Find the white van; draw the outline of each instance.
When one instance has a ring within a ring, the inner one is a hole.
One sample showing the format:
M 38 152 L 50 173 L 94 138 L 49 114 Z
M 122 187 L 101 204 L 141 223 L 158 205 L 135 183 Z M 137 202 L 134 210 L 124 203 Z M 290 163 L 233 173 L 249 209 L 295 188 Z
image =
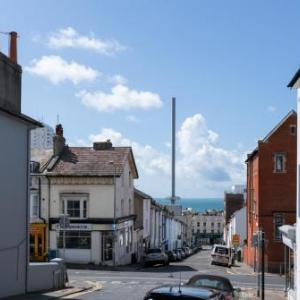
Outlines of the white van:
M 211 264 L 220 264 L 225 265 L 229 267 L 231 267 L 233 263 L 233 258 L 234 254 L 231 248 L 227 246 L 223 245 L 214 245 L 211 255 L 212 261 L 211 259 Z

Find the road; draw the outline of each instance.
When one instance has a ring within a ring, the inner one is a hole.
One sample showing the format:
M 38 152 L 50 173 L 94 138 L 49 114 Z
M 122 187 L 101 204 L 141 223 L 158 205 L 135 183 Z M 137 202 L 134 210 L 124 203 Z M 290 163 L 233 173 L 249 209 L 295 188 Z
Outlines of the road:
M 181 262 L 175 263 L 171 263 L 170 266 L 156 266 L 148 268 L 132 269 L 125 268 L 124 271 L 83 270 L 68 270 L 70 281 L 74 283 L 80 281 L 91 282 L 97 287 L 102 286 L 102 289 L 90 292 L 74 295 L 69 299 L 97 300 L 95 299 L 114 300 L 118 299 L 123 300 L 141 300 L 147 291 L 156 286 L 164 284 L 178 284 L 185 281 L 192 276 L 196 274 L 202 273 L 219 275 L 228 277 L 235 287 L 239 287 L 243 289 L 252 288 L 256 287 L 257 282 L 257 278 L 254 273 L 249 267 L 242 264 L 229 268 L 210 264 L 210 250 L 207 249 L 199 252 Z M 271 274 L 266 274 L 266 288 L 274 290 L 284 290 L 284 279 L 277 275 Z

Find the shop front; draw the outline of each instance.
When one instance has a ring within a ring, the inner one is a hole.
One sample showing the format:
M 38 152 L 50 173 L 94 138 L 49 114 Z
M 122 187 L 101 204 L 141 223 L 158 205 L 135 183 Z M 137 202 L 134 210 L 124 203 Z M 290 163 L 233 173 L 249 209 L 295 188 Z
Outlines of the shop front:
M 46 224 L 42 223 L 31 223 L 30 226 L 30 261 L 35 262 L 42 262 L 47 260 L 47 256 L 46 235 Z
M 284 245 L 284 262 L 285 284 L 285 292 L 288 297 L 289 300 L 296 300 L 295 282 L 294 278 L 295 274 L 294 271 L 296 247 L 296 227 L 291 225 L 284 225 L 280 227 L 279 228 L 279 229 L 282 235 L 282 241 Z

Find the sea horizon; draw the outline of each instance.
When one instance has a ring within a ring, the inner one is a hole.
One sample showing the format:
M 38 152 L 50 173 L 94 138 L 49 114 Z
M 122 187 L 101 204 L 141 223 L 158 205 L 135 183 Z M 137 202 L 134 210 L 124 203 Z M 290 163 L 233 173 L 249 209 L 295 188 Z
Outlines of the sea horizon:
M 199 198 L 195 197 L 188 197 L 184 198 L 180 198 L 176 203 L 181 204 L 183 208 L 192 208 L 192 210 L 201 212 L 210 209 L 220 210 L 224 210 L 224 205 L 223 198 L 219 197 L 203 197 Z M 168 198 L 164 197 L 165 198 L 161 198 L 157 197 L 159 198 L 155 198 L 159 203 L 164 205 L 169 204 L 170 204 L 170 200 Z

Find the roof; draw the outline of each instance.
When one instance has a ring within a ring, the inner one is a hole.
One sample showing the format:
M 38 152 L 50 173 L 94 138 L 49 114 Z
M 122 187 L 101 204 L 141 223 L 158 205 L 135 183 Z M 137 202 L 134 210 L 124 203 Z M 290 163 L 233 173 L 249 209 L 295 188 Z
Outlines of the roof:
M 297 83 L 300 78 L 300 67 L 293 77 L 287 86 L 287 87 L 292 88 L 300 88 L 300 81 L 299 83 L 296 87 L 295 84 Z
M 151 196 L 143 192 L 138 189 L 135 188 L 134 191 L 134 193 L 138 195 L 144 199 L 153 199 Z
M 297 114 L 295 110 L 291 110 L 270 132 L 266 135 L 262 141 L 263 142 L 267 142 L 268 140 L 290 117 L 294 115 L 295 116 L 297 116 Z M 248 156 L 246 160 L 246 162 L 247 162 L 254 157 L 258 152 L 258 147 L 256 147 Z
M 133 178 L 138 178 L 138 174 L 131 147 L 114 147 L 109 150 L 96 150 L 92 147 L 70 147 L 66 146 L 60 156 L 52 156 L 42 170 L 47 176 L 82 176 L 105 177 L 121 176 L 124 170 L 125 164 L 129 161 L 133 174 Z M 115 162 L 113 164 L 109 162 Z
M 16 113 L 9 110 L 5 109 L 2 107 L 0 107 L 0 111 L 4 113 L 19 119 L 20 120 L 26 123 L 35 127 L 43 127 L 43 124 L 21 113 Z

